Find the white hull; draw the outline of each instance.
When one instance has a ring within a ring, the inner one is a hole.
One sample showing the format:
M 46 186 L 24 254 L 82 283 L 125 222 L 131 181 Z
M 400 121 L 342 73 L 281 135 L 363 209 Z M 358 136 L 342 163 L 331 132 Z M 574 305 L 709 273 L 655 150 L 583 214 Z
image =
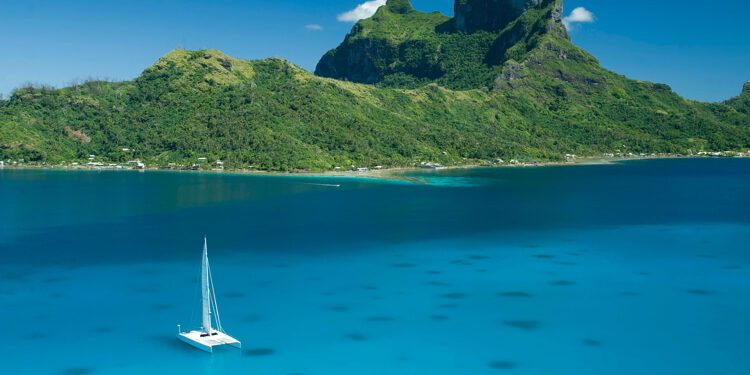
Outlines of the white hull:
M 205 332 L 201 331 L 192 331 L 188 332 L 183 332 L 178 334 L 178 339 L 194 347 L 211 353 L 214 347 L 223 346 L 227 345 L 236 348 L 241 349 L 241 342 L 222 332 L 214 331 L 211 336 L 205 336 Z

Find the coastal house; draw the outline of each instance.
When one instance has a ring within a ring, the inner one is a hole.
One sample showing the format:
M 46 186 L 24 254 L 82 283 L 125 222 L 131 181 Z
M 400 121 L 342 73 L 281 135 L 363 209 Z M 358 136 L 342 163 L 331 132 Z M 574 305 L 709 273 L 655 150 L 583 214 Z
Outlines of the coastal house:
M 443 165 L 439 163 L 427 162 L 423 162 L 421 163 L 420 164 L 420 168 L 427 169 L 439 169 L 444 167 Z
M 145 164 L 141 161 L 138 159 L 134 160 L 132 160 L 127 162 L 127 164 L 133 168 L 138 169 L 145 169 Z

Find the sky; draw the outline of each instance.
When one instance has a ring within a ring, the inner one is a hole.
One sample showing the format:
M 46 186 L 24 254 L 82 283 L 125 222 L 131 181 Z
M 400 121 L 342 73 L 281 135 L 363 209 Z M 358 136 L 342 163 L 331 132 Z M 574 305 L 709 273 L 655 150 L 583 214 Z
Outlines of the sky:
M 213 48 L 238 58 L 251 59 L 282 57 L 312 71 L 321 55 L 340 43 L 357 18 L 368 15 L 384 0 L 372 0 L 361 6 L 365 0 L 67 0 L 0 0 L 0 93 L 6 97 L 16 88 L 26 83 L 45 84 L 60 87 L 87 78 L 118 80 L 133 79 L 161 56 L 175 48 L 200 49 Z M 635 79 L 666 83 L 686 98 L 705 101 L 720 101 L 739 94 L 744 82 L 750 80 L 750 0 L 717 0 L 709 3 L 690 0 L 567 0 L 565 12 L 573 41 L 597 57 L 606 68 Z M 451 16 L 453 0 L 413 0 L 414 7 L 423 11 L 438 11 Z

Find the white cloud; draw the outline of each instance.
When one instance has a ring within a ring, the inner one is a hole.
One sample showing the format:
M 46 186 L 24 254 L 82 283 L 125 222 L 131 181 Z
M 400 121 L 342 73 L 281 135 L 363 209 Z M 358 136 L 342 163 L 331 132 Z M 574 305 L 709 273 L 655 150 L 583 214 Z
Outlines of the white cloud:
M 305 28 L 310 31 L 321 31 L 324 29 L 323 26 L 322 26 L 318 24 L 308 24 L 304 26 L 306 27 Z
M 563 24 L 569 31 L 575 23 L 595 23 L 595 18 L 594 14 L 590 11 L 583 7 L 577 7 L 567 16 L 562 19 Z
M 360 4 L 355 8 L 349 11 L 342 13 L 337 16 L 337 19 L 342 22 L 356 22 L 362 19 L 368 18 L 375 14 L 376 11 L 382 6 L 386 4 L 386 0 L 371 0 Z

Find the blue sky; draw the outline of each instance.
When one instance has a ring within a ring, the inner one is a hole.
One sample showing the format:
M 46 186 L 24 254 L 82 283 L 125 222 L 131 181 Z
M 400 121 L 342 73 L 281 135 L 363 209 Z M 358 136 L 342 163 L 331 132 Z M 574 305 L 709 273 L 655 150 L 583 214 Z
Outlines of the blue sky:
M 98 78 L 120 80 L 133 78 L 162 55 L 177 47 L 192 49 L 213 48 L 239 58 L 254 59 L 274 56 L 283 57 L 311 71 L 324 51 L 337 46 L 353 24 L 337 21 L 337 15 L 353 9 L 364 0 L 135 0 L 123 1 L 101 0 L 0 0 L 0 93 L 7 96 L 13 88 L 27 82 L 64 86 L 77 79 Z M 738 0 L 718 0 L 710 3 L 684 0 L 567 0 L 566 15 L 578 7 L 584 7 L 594 13 L 595 22 L 574 24 L 571 34 L 577 44 L 597 56 L 605 67 L 632 78 L 668 83 L 679 93 L 691 99 L 717 101 L 737 95 L 745 81 L 750 80 L 750 28 L 746 19 L 750 13 L 750 2 Z M 453 0 L 412 0 L 417 9 L 452 14 Z

